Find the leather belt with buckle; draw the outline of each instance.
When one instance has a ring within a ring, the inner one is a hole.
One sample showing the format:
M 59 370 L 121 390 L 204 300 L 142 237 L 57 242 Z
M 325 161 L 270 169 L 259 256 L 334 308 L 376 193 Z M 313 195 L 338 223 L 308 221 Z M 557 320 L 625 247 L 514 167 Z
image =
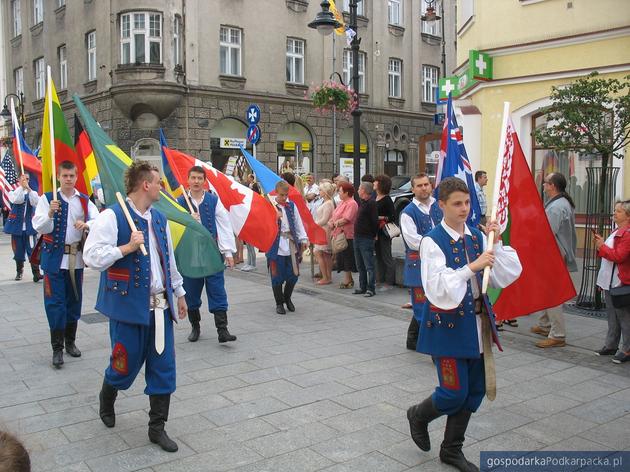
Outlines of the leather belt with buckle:
M 64 254 L 72 254 L 76 255 L 78 251 L 79 252 L 82 251 L 83 247 L 81 243 L 79 242 L 75 242 L 77 243 L 69 244 L 65 244 L 64 247 Z
M 150 306 L 151 310 L 160 309 L 165 311 L 168 307 L 168 302 L 166 298 L 166 293 L 164 292 L 154 294 L 150 294 Z

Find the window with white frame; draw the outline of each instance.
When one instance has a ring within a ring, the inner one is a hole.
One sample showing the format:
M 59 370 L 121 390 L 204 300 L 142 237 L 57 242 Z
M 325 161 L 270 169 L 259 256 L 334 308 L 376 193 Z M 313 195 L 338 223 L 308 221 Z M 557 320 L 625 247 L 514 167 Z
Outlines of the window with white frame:
M 439 68 L 434 66 L 430 66 L 424 65 L 422 69 L 422 84 L 423 88 L 422 93 L 422 102 L 429 102 L 433 103 L 436 99 L 436 93 L 438 88 Z
M 173 61 L 175 65 L 181 65 L 181 39 L 182 21 L 182 17 L 178 15 L 174 15 L 173 34 Z
M 134 12 L 121 15 L 120 32 L 121 30 L 121 64 L 162 64 L 162 52 L 162 16 L 160 13 L 148 12 Z
M 36 25 L 42 22 L 44 17 L 43 12 L 43 0 L 33 0 L 33 25 Z
M 388 0 L 388 20 L 389 24 L 396 25 L 402 25 L 402 0 Z
M 92 31 L 86 34 L 87 60 L 87 70 L 88 72 L 87 77 L 88 81 L 96 80 L 96 32 Z
M 343 79 L 346 84 L 352 87 L 352 67 L 353 61 L 352 50 L 345 49 L 343 55 Z M 365 75 L 366 57 L 366 53 L 359 51 L 358 74 L 359 81 L 358 88 L 358 93 L 365 93 Z
M 364 11 L 365 13 L 365 7 L 364 7 L 366 0 L 361 0 L 357 5 L 357 15 L 365 16 Z M 343 0 L 343 11 L 345 12 L 349 12 L 350 10 L 350 0 Z
M 24 74 L 23 76 L 24 71 L 22 67 L 21 67 L 14 70 L 14 76 L 15 92 L 18 96 L 19 95 L 24 92 Z
M 66 0 L 56 0 L 57 9 L 58 8 L 59 8 L 65 5 L 66 4 Z
M 304 84 L 304 40 L 292 38 L 287 38 L 286 47 L 286 82 Z
M 431 35 L 436 36 L 441 36 L 441 23 L 439 19 L 435 21 L 422 21 L 422 33 Z M 442 7 L 441 8 L 442 0 L 437 0 L 433 3 L 433 7 L 436 14 L 441 15 Z M 427 10 L 427 4 L 425 0 L 422 0 L 421 15 L 425 15 Z
M 238 28 L 224 26 L 220 26 L 220 73 L 224 75 L 228 75 L 241 76 L 241 57 L 242 35 L 242 30 Z
M 67 89 L 67 53 L 66 44 L 59 46 L 58 51 L 59 68 L 60 78 L 59 85 L 60 83 L 60 90 Z
M 22 24 L 21 21 L 21 0 L 12 0 L 11 3 L 12 25 L 13 27 L 13 37 L 19 36 L 21 33 Z
M 402 98 L 402 62 L 400 59 L 390 58 L 388 67 L 389 83 L 389 96 L 396 98 Z
M 44 58 L 42 57 L 35 60 L 33 64 L 34 66 L 35 92 L 35 99 L 41 99 L 45 97 L 45 65 Z

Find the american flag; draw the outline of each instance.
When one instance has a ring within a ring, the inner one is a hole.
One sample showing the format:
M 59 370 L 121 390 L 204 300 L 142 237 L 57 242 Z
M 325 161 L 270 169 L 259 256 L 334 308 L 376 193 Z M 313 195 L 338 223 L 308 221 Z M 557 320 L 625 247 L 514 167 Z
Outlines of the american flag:
M 14 164 L 8 152 L 5 153 L 0 163 L 0 188 L 2 195 L 2 206 L 11 209 L 11 203 L 9 199 L 9 192 L 17 188 L 18 186 L 18 179 Z

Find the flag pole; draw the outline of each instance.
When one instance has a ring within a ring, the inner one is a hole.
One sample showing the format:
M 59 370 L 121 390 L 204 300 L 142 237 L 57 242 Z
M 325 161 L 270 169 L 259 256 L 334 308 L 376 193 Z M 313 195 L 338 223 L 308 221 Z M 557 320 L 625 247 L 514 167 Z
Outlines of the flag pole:
M 57 192 L 56 159 L 55 154 L 54 131 L 54 126 L 52 102 L 52 89 L 51 68 L 48 64 L 47 69 L 47 80 L 46 101 L 46 105 L 48 109 L 48 117 L 50 145 L 50 150 L 52 173 L 52 188 L 53 186 L 52 200 L 56 201 Z
M 192 205 L 188 195 L 185 188 L 184 188 L 183 184 L 180 184 L 180 188 L 184 197 L 185 200 L 190 210 L 191 214 L 194 213 L 196 213 Z
M 124 213 L 130 227 L 133 232 L 138 231 L 133 219 L 130 214 L 127 206 L 120 192 L 116 192 L 116 197 Z M 140 245 L 140 249 L 143 255 L 147 257 L 147 251 L 144 243 Z
M 502 126 L 500 136 L 499 149 L 495 172 L 495 177 L 493 193 L 493 202 L 490 220 L 490 222 L 496 222 L 498 200 L 504 159 L 507 129 L 509 114 L 510 102 L 504 102 Z M 490 273 L 490 267 L 486 266 L 483 273 L 482 290 L 482 294 L 486 294 L 488 286 Z M 494 244 L 495 232 L 493 231 L 487 235 L 487 249 L 492 249 Z
M 15 110 L 13 97 L 10 102 L 11 105 L 11 114 L 14 130 L 14 139 L 16 139 L 18 154 L 21 172 L 23 176 L 25 172 L 24 170 L 21 141 L 19 133 L 21 132 L 19 127 Z

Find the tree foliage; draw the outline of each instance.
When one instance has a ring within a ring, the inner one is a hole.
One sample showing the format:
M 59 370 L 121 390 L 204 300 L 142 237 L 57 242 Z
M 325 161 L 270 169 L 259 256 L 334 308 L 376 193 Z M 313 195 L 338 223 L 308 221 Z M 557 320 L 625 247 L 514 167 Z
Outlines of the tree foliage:
M 547 124 L 533 131 L 536 141 L 540 145 L 558 150 L 569 150 L 601 155 L 603 167 L 606 167 L 610 156 L 622 158 L 624 149 L 630 142 L 630 75 L 622 79 L 608 78 L 601 78 L 597 72 L 593 72 L 589 76 L 581 78 L 566 86 L 552 87 L 551 99 L 552 104 L 547 111 Z

